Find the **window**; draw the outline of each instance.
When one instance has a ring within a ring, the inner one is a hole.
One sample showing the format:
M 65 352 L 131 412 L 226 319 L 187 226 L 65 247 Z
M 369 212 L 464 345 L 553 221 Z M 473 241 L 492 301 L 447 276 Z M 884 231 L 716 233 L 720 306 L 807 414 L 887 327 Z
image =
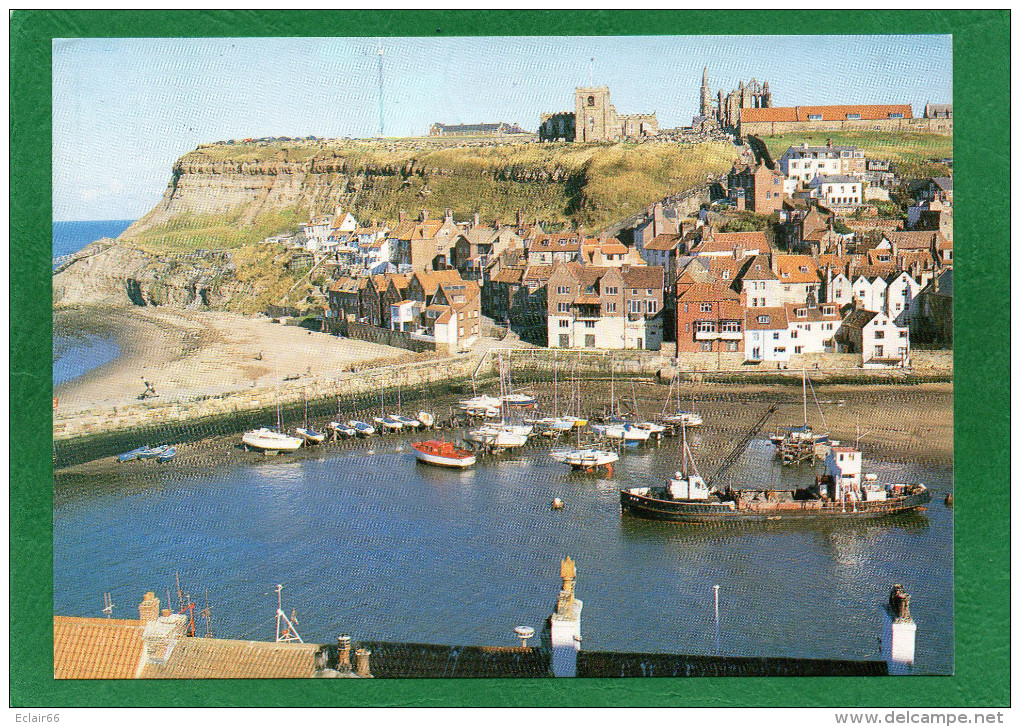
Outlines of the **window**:
M 720 329 L 722 332 L 733 333 L 739 333 L 741 330 L 741 322 L 737 320 L 729 320 L 720 322 Z
M 701 333 L 714 333 L 716 329 L 714 321 L 696 321 L 695 324 L 696 328 L 696 332 Z
M 805 308 L 798 308 L 795 312 L 796 317 L 801 318 L 805 318 L 807 312 Z
M 877 344 L 874 348 L 874 357 L 878 358 L 882 357 L 884 352 L 883 350 L 883 346 Z
M 558 312 L 563 313 L 570 313 L 570 304 L 562 302 L 558 304 Z
M 710 313 L 712 310 L 712 303 L 702 303 L 699 310 L 703 313 Z M 686 305 L 685 308 L 686 310 Z
M 570 286 L 557 286 L 556 293 L 562 295 L 566 295 L 570 293 Z
M 585 328 L 595 328 L 595 321 L 591 320 L 588 320 L 584 321 Z
M 899 337 L 902 338 L 907 338 L 908 336 L 908 331 L 906 330 L 903 330 L 899 331 Z
M 618 292 L 618 288 L 614 287 L 607 287 L 605 290 L 605 294 L 608 295 L 617 295 L 619 291 Z
M 766 315 L 760 315 L 757 319 L 758 323 L 763 324 L 769 324 L 770 320 L 770 316 Z
M 646 295 L 652 295 L 653 293 L 652 289 L 646 289 Z
M 649 299 L 647 302 L 647 311 L 649 314 L 653 314 L 657 313 L 657 301 L 653 299 Z
M 833 315 L 835 311 L 834 310 L 834 306 L 830 305 L 824 305 L 822 308 L 823 315 Z
M 712 346 L 711 342 L 707 341 L 703 341 L 700 345 L 700 350 L 704 352 L 709 352 L 712 350 Z
M 785 347 L 776 347 L 774 350 L 776 354 L 785 354 L 786 350 Z
M 794 329 L 790 331 L 790 339 L 794 339 L 798 338 L 798 329 Z
M 900 119 L 904 118 L 904 114 L 901 112 L 890 112 L 888 117 L 891 119 Z
M 859 113 L 848 113 L 845 117 L 849 120 L 860 120 L 861 118 L 861 114 Z
M 616 302 L 606 302 L 605 305 L 605 309 L 607 313 L 616 313 Z
M 797 354 L 801 354 L 802 352 L 802 346 L 796 346 L 794 349 L 794 353 Z
M 559 346 L 562 348 L 566 348 L 570 347 L 569 334 L 560 334 L 559 339 Z
M 884 337 L 884 331 L 882 330 L 876 330 L 874 334 L 874 338 L 877 339 L 883 339 Z
M 567 320 L 560 320 L 559 323 L 559 327 L 562 328 L 569 328 L 570 322 Z
M 686 303 L 684 303 L 684 312 L 687 313 L 688 311 L 688 304 Z
M 738 351 L 738 342 L 734 341 L 728 341 L 725 348 L 727 352 L 734 352 Z
M 778 331 L 773 333 L 773 340 L 780 340 L 780 336 L 782 335 Z
M 900 347 L 899 350 L 899 356 L 902 358 L 906 357 L 907 353 L 907 348 L 905 347 Z
M 809 114 L 808 116 L 808 120 L 811 121 L 821 121 L 822 119 L 822 115 L 820 114 Z
M 587 98 L 587 105 L 592 108 L 595 104 L 595 100 L 593 95 L 589 95 Z
M 641 312 L 641 300 L 629 300 L 629 312 L 635 314 Z

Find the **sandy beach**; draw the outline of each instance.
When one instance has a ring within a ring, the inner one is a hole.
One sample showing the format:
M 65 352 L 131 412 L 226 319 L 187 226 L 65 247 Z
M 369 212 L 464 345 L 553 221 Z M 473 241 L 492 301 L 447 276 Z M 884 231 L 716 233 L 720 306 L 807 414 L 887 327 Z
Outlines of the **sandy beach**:
M 278 379 L 313 377 L 332 377 L 366 362 L 413 360 L 414 353 L 382 345 L 333 336 L 273 322 L 266 317 L 250 317 L 224 312 L 194 312 L 163 308 L 78 309 L 56 312 L 62 326 L 73 327 L 76 323 L 112 331 L 122 351 L 118 358 L 54 389 L 59 414 L 137 403 L 145 387 L 143 379 L 151 383 L 159 396 L 155 401 L 182 401 L 250 388 L 273 386 Z

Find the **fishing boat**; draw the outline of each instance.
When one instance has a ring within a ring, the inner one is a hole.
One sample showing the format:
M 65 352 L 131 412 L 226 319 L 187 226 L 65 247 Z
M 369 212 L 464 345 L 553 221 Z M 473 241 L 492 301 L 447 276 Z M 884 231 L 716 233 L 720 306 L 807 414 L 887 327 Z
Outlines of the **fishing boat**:
M 177 452 L 176 448 L 172 446 L 168 446 L 165 450 L 156 456 L 155 460 L 160 463 L 164 463 L 173 460 L 176 456 Z
M 833 447 L 826 456 L 826 473 L 817 477 L 813 486 L 796 490 L 757 489 L 753 488 L 720 490 L 711 486 L 700 476 L 687 443 L 684 429 L 682 469 L 663 487 L 637 487 L 621 490 L 621 512 L 645 518 L 675 522 L 718 522 L 722 521 L 757 522 L 794 521 L 813 519 L 850 520 L 872 519 L 900 514 L 920 508 L 931 501 L 930 491 L 922 484 L 889 483 L 881 485 L 874 474 L 861 475 L 862 460 L 860 450 L 849 447 Z
M 247 448 L 257 449 L 266 452 L 295 451 L 303 446 L 303 439 L 288 435 L 277 429 L 263 427 L 258 429 L 245 432 L 242 438 L 242 444 Z
M 553 460 L 570 465 L 574 469 L 580 469 L 590 472 L 600 468 L 606 468 L 609 474 L 612 475 L 612 464 L 618 461 L 620 457 L 616 452 L 602 450 L 594 448 L 567 448 L 569 449 L 554 450 L 550 451 L 550 456 Z
M 470 451 L 458 448 L 452 443 L 443 441 L 430 440 L 411 444 L 417 459 L 421 462 L 434 465 L 461 469 L 473 466 L 476 461 L 476 454 Z
M 351 420 L 346 422 L 347 426 L 354 430 L 359 437 L 366 437 L 375 434 L 376 430 L 373 426 L 365 422 L 357 420 Z
M 325 433 L 318 432 L 314 427 L 309 424 L 308 417 L 308 407 L 307 391 L 304 392 L 304 426 L 296 428 L 296 435 L 303 440 L 306 445 L 319 444 L 325 441 Z

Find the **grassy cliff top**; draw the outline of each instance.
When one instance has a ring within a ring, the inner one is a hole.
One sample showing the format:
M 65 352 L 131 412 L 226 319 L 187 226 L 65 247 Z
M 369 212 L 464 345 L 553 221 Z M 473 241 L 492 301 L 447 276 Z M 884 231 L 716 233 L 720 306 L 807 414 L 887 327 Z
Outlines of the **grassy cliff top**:
M 857 146 L 870 158 L 894 161 L 905 176 L 929 176 L 934 173 L 943 173 L 946 167 L 935 160 L 953 157 L 953 137 L 929 133 L 908 133 L 853 131 L 813 131 L 781 134 L 761 137 L 773 159 L 778 160 L 788 148 L 806 142 L 814 146 L 825 145 L 828 139 L 836 146 Z

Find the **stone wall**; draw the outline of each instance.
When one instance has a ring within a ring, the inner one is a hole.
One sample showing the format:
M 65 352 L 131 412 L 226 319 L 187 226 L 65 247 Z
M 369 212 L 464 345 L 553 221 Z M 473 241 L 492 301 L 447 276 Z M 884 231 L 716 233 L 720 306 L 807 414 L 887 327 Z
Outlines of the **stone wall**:
M 878 131 L 934 133 L 944 135 L 952 135 L 952 119 L 937 119 L 911 118 L 907 119 L 852 120 L 786 122 L 740 122 L 740 132 L 741 136 L 754 135 L 764 135 L 769 136 L 778 134 L 814 131 Z
M 283 383 L 279 388 L 253 389 L 196 400 L 134 403 L 105 410 L 96 410 L 53 419 L 53 436 L 55 441 L 66 440 L 82 436 L 193 421 L 209 417 L 220 417 L 238 413 L 274 410 L 278 404 L 285 407 L 302 403 L 306 394 L 310 402 L 335 399 L 338 395 L 347 401 L 356 395 L 380 391 L 380 384 L 390 389 L 398 382 L 409 389 L 419 389 L 424 384 L 436 384 L 472 376 L 478 363 L 476 358 L 466 356 L 438 358 L 403 364 L 397 364 L 344 374 L 337 379 L 302 378 L 296 381 Z
M 349 321 L 326 320 L 329 332 L 336 333 L 355 339 L 418 352 L 435 352 L 439 355 L 444 356 L 451 355 L 447 344 L 415 338 L 408 332 L 391 330 L 368 324 Z

